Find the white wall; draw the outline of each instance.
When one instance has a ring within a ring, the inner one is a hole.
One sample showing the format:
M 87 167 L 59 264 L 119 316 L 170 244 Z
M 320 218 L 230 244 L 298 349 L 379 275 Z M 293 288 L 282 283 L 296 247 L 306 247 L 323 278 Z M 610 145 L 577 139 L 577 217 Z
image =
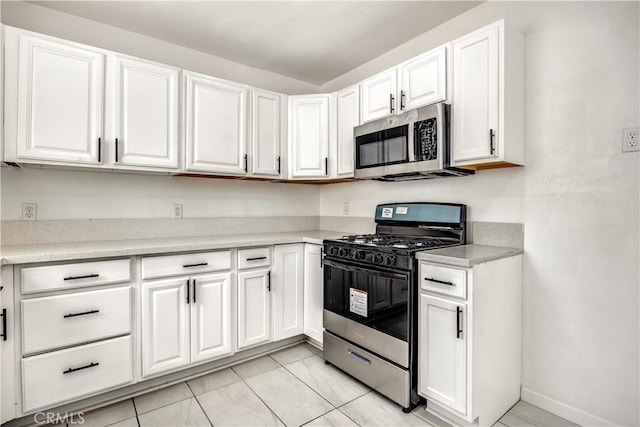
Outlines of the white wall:
M 639 85 L 639 3 L 635 2 L 548 2 L 489 2 L 482 5 L 322 87 L 331 91 L 354 83 L 440 43 L 505 16 L 526 34 L 526 112 L 527 164 L 522 168 L 478 172 L 477 176 L 418 182 L 394 183 L 361 182 L 321 188 L 320 215 L 340 215 L 343 201 L 351 201 L 351 215 L 372 217 L 375 204 L 400 200 L 457 201 L 470 204 L 472 220 L 524 222 L 525 226 L 523 384 L 528 399 L 583 422 L 595 424 L 638 425 L 639 339 L 639 179 L 640 153 L 621 154 L 622 128 L 640 123 L 638 103 Z

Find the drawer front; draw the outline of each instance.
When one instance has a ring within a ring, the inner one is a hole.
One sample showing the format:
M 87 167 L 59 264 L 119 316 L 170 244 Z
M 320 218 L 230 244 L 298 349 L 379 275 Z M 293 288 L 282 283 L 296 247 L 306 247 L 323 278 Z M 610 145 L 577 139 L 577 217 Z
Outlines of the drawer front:
M 126 286 L 112 289 L 108 289 L 32 299 L 22 301 L 22 331 L 23 353 L 26 354 L 129 333 L 131 328 L 130 288 Z
M 114 260 L 89 262 L 22 268 L 21 272 L 22 294 L 32 293 L 60 289 L 67 289 L 99 285 L 131 281 L 131 259 L 125 259 Z
M 245 269 L 257 267 L 267 267 L 271 264 L 270 247 L 260 247 L 260 248 L 238 249 L 238 269 Z
M 132 368 L 132 344 L 130 335 L 109 340 L 22 359 L 23 401 L 23 411 L 27 412 L 51 406 L 97 393 L 113 388 L 131 383 L 133 379 Z
M 229 270 L 231 267 L 231 255 L 230 251 L 218 251 L 214 252 L 191 253 L 163 256 L 146 257 L 142 259 L 142 278 L 147 279 L 167 277 L 181 275 L 185 275 L 224 270 Z
M 422 289 L 428 291 L 446 295 L 454 296 L 459 298 L 466 299 L 467 295 L 466 289 L 467 287 L 467 271 L 452 268 L 436 266 L 428 264 L 420 263 L 420 284 Z

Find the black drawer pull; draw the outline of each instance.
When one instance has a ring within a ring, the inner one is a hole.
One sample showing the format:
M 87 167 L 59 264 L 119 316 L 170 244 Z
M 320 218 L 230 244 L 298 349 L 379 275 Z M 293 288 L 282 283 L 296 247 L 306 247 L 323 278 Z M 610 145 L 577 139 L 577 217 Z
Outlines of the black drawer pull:
M 351 350 L 348 350 L 347 352 L 349 356 L 350 356 L 362 363 L 367 365 L 371 365 L 371 361 L 365 357 L 360 355 L 357 353 Z
M 2 337 L 3 342 L 7 340 L 7 319 L 6 308 L 3 308 L 0 314 L 2 318 L 2 333 L 0 337 Z
M 450 286 L 455 286 L 455 284 L 453 282 L 443 281 L 437 279 L 425 277 L 424 280 L 442 284 Z
M 201 262 L 203 263 L 187 264 L 183 265 L 183 268 L 197 267 L 202 266 L 207 266 L 208 264 L 208 262 Z
M 63 315 L 63 318 L 69 318 L 86 315 L 92 314 L 99 313 L 99 310 L 97 309 L 93 309 L 95 310 L 90 310 L 85 312 L 75 313 L 71 313 Z
M 76 368 L 70 368 L 64 371 L 63 370 L 63 374 L 73 373 L 74 372 L 90 368 L 98 366 L 100 364 L 97 362 L 91 362 L 90 364 L 86 365 Z
M 83 279 L 90 278 L 95 278 L 99 277 L 99 274 L 95 273 L 97 274 L 92 274 L 80 276 L 72 276 L 66 277 L 63 279 L 64 281 L 73 280 Z
M 268 259 L 267 258 L 266 256 L 262 256 L 260 257 L 256 257 L 246 258 L 246 261 L 264 260 Z

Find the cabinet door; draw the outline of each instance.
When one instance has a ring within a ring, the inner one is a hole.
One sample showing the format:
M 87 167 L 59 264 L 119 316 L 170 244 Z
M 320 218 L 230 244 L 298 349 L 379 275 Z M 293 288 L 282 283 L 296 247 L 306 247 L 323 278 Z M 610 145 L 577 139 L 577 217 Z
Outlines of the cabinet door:
M 493 158 L 498 156 L 498 144 L 499 84 L 499 28 L 495 26 L 453 42 L 453 88 L 452 111 L 452 163 L 475 159 Z
M 281 95 L 263 90 L 252 89 L 252 129 L 251 172 L 254 175 L 269 176 L 279 176 L 281 172 Z
M 456 411 L 462 415 L 466 415 L 467 366 L 466 348 L 467 338 L 467 327 L 466 304 L 458 304 L 452 301 L 421 294 L 419 312 L 419 393 L 427 399 L 431 399 Z
M 7 30 L 7 43 L 14 40 L 18 43 L 18 66 L 17 85 L 18 89 L 17 146 L 16 153 L 18 160 L 40 160 L 65 163 L 99 164 L 101 160 L 99 153 L 99 138 L 103 139 L 103 115 L 104 69 L 105 57 L 102 52 L 80 47 L 76 44 L 36 37 L 28 34 L 19 34 Z
M 404 111 L 414 109 L 426 105 L 445 100 L 446 98 L 446 47 L 442 46 L 406 62 L 399 67 L 400 111 Z
M 230 312 L 231 306 L 230 289 L 231 273 L 225 273 L 191 278 L 192 285 L 191 304 L 191 363 L 222 357 L 232 354 L 231 333 L 231 316 Z
M 330 95 L 306 95 L 289 97 L 289 104 L 290 130 L 289 135 L 292 155 L 291 164 L 291 177 L 296 178 L 321 178 L 328 177 L 329 120 Z
M 246 138 L 247 118 L 247 107 L 248 87 L 194 73 L 184 72 L 186 99 L 186 170 L 194 171 L 242 175 L 246 174 L 247 166 Z
M 110 69 L 112 73 L 108 81 L 112 84 L 113 107 L 111 112 L 113 121 L 113 143 L 117 145 L 113 152 L 116 164 L 178 169 L 179 120 L 178 105 L 179 69 L 145 61 L 114 55 L 111 59 L 112 63 Z
M 248 272 L 238 273 L 238 308 L 237 312 L 238 318 L 238 349 L 268 342 L 271 340 L 271 302 L 270 281 L 270 270 L 259 270 Z
M 304 263 L 304 333 L 308 336 L 322 344 L 323 338 L 323 279 L 322 250 L 320 245 L 309 244 L 305 244 Z
M 274 249 L 274 267 L 272 273 L 273 321 L 274 328 L 273 333 L 274 340 L 279 340 L 304 333 L 303 312 L 304 301 L 303 297 L 304 263 L 304 244 L 291 244 L 289 245 L 276 245 Z
M 360 110 L 362 123 L 389 116 L 396 113 L 396 94 L 397 90 L 396 73 L 396 68 L 393 68 L 361 82 L 360 90 L 361 102 Z
M 338 128 L 337 139 L 337 177 L 354 177 L 354 128 L 360 124 L 359 113 L 360 104 L 359 99 L 359 86 L 356 85 L 337 93 L 337 124 Z
M 141 288 L 142 312 L 141 332 L 142 338 L 142 376 L 148 376 L 171 370 L 188 365 L 190 361 L 189 328 L 189 305 L 186 300 L 188 281 L 186 277 L 174 279 L 142 283 Z

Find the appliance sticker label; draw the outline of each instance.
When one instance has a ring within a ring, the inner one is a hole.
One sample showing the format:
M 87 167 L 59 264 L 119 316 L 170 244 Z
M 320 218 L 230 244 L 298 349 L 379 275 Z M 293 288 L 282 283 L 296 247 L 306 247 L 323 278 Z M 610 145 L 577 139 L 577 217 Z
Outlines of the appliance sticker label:
M 393 216 L 393 208 L 383 208 L 381 217 L 384 218 L 392 218 Z
M 367 301 L 368 293 L 365 291 L 353 288 L 350 288 L 350 310 L 351 312 L 362 316 L 367 318 Z
M 408 211 L 408 207 L 397 207 L 395 213 L 398 215 L 407 215 Z

